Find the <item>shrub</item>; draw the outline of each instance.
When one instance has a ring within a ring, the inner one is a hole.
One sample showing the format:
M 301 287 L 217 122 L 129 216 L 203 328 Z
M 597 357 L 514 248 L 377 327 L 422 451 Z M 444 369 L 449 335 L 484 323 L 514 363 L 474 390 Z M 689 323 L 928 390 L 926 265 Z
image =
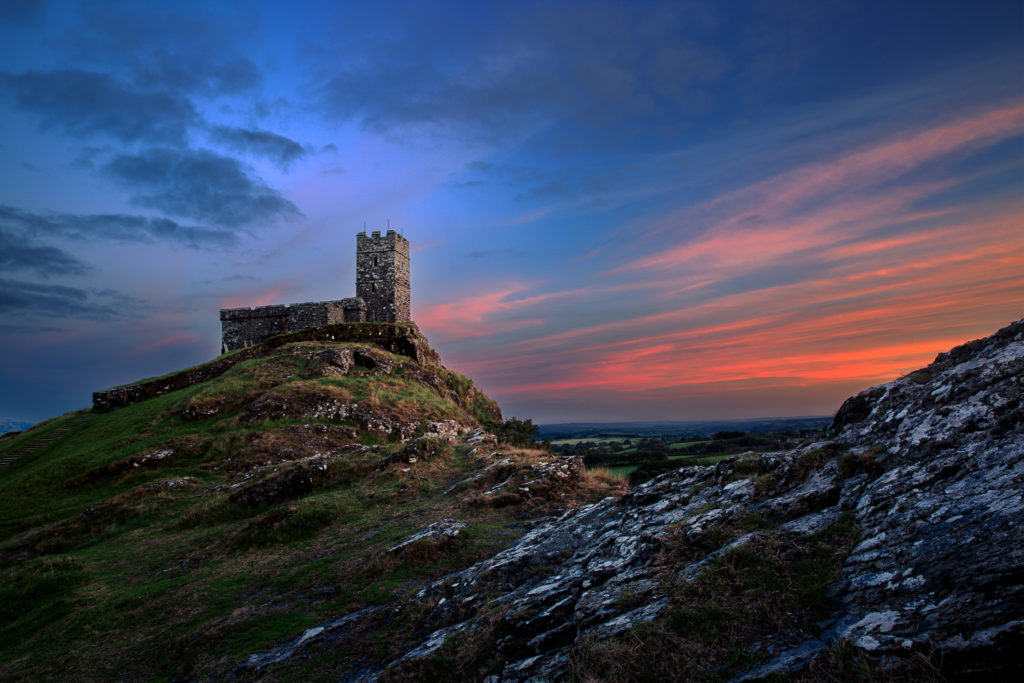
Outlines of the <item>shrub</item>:
M 506 419 L 503 423 L 490 426 L 491 431 L 503 442 L 513 445 L 524 446 L 530 443 L 533 439 L 537 432 L 538 428 L 531 419 L 521 419 L 514 417 Z

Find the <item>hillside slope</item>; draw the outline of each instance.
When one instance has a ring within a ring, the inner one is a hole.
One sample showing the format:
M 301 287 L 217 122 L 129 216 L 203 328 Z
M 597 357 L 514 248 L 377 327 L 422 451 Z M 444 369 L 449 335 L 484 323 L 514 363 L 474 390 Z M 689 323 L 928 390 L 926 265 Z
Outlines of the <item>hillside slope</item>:
M 496 408 L 461 376 L 365 345 L 310 342 L 285 345 L 267 357 L 241 363 L 220 378 L 110 413 L 64 416 L 0 444 L 0 452 L 50 439 L 0 472 L 1 677 L 27 679 L 77 673 L 79 678 L 146 678 L 262 680 L 756 680 L 929 680 L 1019 677 L 1024 628 L 1024 320 L 942 355 L 928 367 L 847 400 L 823 439 L 791 451 L 728 458 L 715 465 L 669 472 L 627 493 L 613 479 L 584 471 L 581 461 L 499 444 L 480 426 L 497 420 Z
M 387 622 L 385 606 L 412 596 L 422 583 L 485 558 L 522 534 L 530 519 L 608 495 L 615 482 L 584 476 L 579 460 L 555 464 L 542 452 L 502 446 L 480 427 L 501 422 L 497 406 L 464 377 L 440 366 L 430 351 L 425 365 L 372 344 L 305 341 L 275 347 L 261 357 L 240 362 L 219 377 L 106 413 L 87 411 L 56 418 L 0 443 L 0 456 L 13 455 L 0 473 L 0 678 L 11 680 L 96 679 L 206 678 L 229 675 L 247 656 L 339 614 L 367 614 L 362 641 L 350 651 L 342 648 L 309 665 L 308 676 L 365 661 L 376 665 L 400 654 L 400 645 L 418 626 L 414 622 L 398 627 Z M 402 545 L 426 528 L 430 533 Z

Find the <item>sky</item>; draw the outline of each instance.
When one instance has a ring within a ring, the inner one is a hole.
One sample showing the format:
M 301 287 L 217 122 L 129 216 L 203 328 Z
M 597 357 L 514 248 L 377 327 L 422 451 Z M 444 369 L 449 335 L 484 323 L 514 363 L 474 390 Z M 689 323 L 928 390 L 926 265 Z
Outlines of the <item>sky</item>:
M 220 351 L 219 308 L 353 297 L 355 232 L 393 227 L 411 240 L 412 317 L 448 366 L 468 375 L 511 415 L 541 423 L 831 415 L 847 396 L 925 365 L 940 352 L 1024 317 L 1024 1 L 1003 1 L 689 0 L 674 2 L 65 2 L 6 0 L 0 4 L 0 418 L 35 421 L 89 405 L 93 391 L 208 361 Z

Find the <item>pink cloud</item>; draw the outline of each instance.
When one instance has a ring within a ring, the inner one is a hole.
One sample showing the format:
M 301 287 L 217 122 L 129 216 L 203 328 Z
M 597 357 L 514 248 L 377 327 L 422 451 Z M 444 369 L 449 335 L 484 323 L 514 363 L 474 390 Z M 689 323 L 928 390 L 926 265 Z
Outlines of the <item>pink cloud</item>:
M 536 324 L 542 334 L 467 352 L 458 364 L 500 400 L 505 395 L 569 406 L 591 406 L 599 396 L 619 397 L 624 405 L 658 396 L 660 416 L 671 414 L 673 402 L 694 396 L 736 396 L 738 392 L 759 392 L 767 413 L 785 414 L 785 405 L 773 410 L 770 395 L 783 388 L 814 398 L 823 414 L 835 409 L 849 391 L 885 381 L 929 363 L 937 353 L 1024 315 L 1024 201 L 955 202 L 942 194 L 969 180 L 983 182 L 986 177 L 946 174 L 938 180 L 930 165 L 956 154 L 973 152 L 1024 132 L 1024 103 L 1019 102 L 934 125 L 912 128 L 899 137 L 838 154 L 833 160 L 814 162 L 665 217 L 661 224 L 702 228 L 698 234 L 600 274 L 594 287 L 523 297 L 524 287 L 512 286 L 428 310 L 427 320 L 452 336 L 473 334 L 476 326 Z M 549 314 L 548 301 L 568 296 L 590 310 L 605 297 L 636 298 L 632 315 L 579 325 Z M 916 169 L 929 169 L 928 181 L 889 183 Z
M 871 260 L 838 265 L 834 276 L 720 296 L 685 309 L 587 327 L 525 341 L 494 352 L 492 357 L 471 363 L 475 375 L 496 392 L 519 395 L 533 392 L 583 402 L 597 390 L 625 396 L 656 392 L 691 393 L 697 385 L 727 390 L 736 383 L 763 389 L 786 386 L 817 387 L 845 383 L 837 390 L 880 383 L 930 362 L 938 352 L 1021 316 L 1024 308 L 1024 214 L 1012 213 L 990 220 L 943 228 L 931 251 L 920 252 L 921 239 L 894 240 L 881 250 L 885 267 L 870 269 Z M 651 335 L 652 322 L 669 320 L 678 330 Z
M 283 301 L 283 294 L 291 289 L 290 285 L 279 283 L 266 288 L 258 292 L 252 293 L 237 294 L 223 297 L 220 302 L 220 308 L 252 307 L 275 304 L 290 303 Z
M 527 287 L 519 283 L 514 283 L 497 290 L 475 295 L 444 303 L 417 307 L 414 318 L 423 329 L 438 334 L 440 341 L 462 339 L 499 334 L 541 323 L 538 317 L 506 319 L 501 315 L 529 309 L 542 302 L 575 294 L 581 290 L 568 290 L 516 298 L 517 294 L 526 291 Z
M 784 254 L 841 239 L 844 230 L 856 237 L 891 221 L 922 220 L 942 212 L 900 215 L 913 201 L 951 185 L 952 179 L 902 188 L 894 191 L 864 193 L 868 189 L 950 153 L 979 149 L 1024 132 L 1024 103 L 1019 102 L 904 135 L 900 138 L 845 154 L 827 162 L 815 162 L 726 194 L 700 205 L 665 217 L 658 222 L 667 226 L 686 226 L 706 221 L 708 213 L 721 213 L 699 237 L 620 266 L 618 272 L 651 268 L 671 268 L 699 260 L 703 265 L 734 266 L 761 263 Z M 837 192 L 844 197 L 815 208 L 803 207 L 807 202 L 828 200 Z

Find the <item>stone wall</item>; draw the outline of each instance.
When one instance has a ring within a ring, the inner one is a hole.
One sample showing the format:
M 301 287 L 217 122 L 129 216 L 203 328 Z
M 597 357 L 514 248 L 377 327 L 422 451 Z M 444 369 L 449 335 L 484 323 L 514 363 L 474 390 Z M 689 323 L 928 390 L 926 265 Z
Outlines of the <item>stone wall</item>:
M 274 305 L 251 308 L 221 309 L 220 314 L 222 325 L 222 352 L 254 346 L 275 335 L 308 328 L 350 322 L 360 322 L 365 320 L 366 304 L 358 298 L 348 298 L 334 301 L 301 303 L 288 305 Z
M 262 356 L 265 352 L 261 346 L 255 346 L 232 355 L 201 365 L 162 377 L 93 393 L 93 409 L 99 412 L 106 412 L 123 406 L 130 405 L 211 379 L 221 375 L 239 362 Z
M 368 237 L 365 232 L 357 233 L 356 296 L 367 303 L 366 321 L 403 323 L 411 321 L 410 301 L 409 243 L 404 237 L 389 229 L 383 237 L 379 231 L 373 231 Z

